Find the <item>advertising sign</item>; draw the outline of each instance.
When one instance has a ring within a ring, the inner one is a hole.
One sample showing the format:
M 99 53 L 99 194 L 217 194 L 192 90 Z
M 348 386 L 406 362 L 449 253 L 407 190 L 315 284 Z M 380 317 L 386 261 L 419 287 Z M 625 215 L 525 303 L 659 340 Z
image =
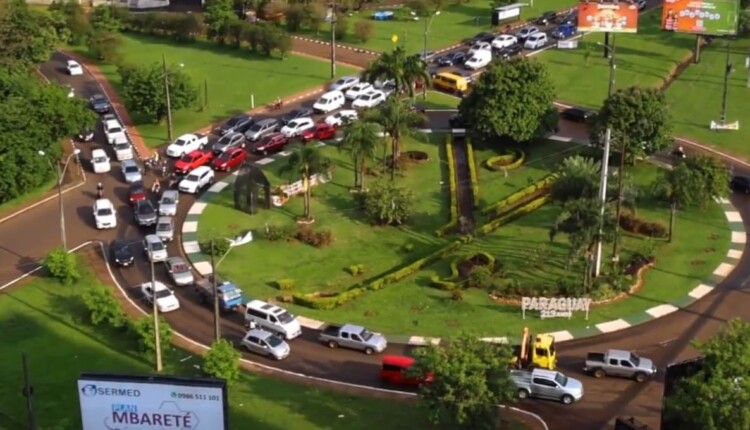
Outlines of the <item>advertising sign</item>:
M 584 2 L 578 4 L 578 32 L 637 33 L 638 17 L 638 5 L 627 2 L 612 3 Z
M 737 34 L 739 0 L 665 0 L 662 11 L 662 29 L 669 31 L 714 35 L 733 35 Z
M 592 301 L 590 298 L 552 298 L 522 297 L 522 313 L 524 320 L 526 315 L 526 311 L 540 311 L 540 315 L 541 319 L 563 317 L 571 318 L 574 312 L 585 312 L 588 320 L 589 307 Z
M 201 378 L 189 378 L 83 374 L 78 378 L 78 391 L 82 422 L 82 430 L 157 430 L 167 429 L 190 430 L 228 430 L 225 381 Z

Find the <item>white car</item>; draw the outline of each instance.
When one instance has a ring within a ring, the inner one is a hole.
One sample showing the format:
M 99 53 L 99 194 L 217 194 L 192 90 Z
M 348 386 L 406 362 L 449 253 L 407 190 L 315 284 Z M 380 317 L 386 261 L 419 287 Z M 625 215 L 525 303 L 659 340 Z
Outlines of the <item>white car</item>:
M 312 118 L 307 117 L 303 118 L 298 118 L 291 121 L 284 126 L 280 131 L 283 134 L 287 137 L 290 138 L 298 136 L 303 132 L 310 129 L 314 128 L 315 124 Z
M 168 259 L 167 249 L 162 240 L 158 235 L 154 234 L 150 234 L 145 236 L 143 243 L 144 248 L 144 252 L 148 260 L 154 262 L 162 262 Z
M 213 183 L 214 177 L 214 172 L 210 166 L 200 166 L 193 170 L 179 182 L 179 191 L 186 193 L 195 194 L 205 187 Z
M 128 141 L 123 142 L 114 142 L 114 149 L 117 161 L 130 160 L 134 158 L 134 154 L 132 145 Z
M 467 56 L 471 56 L 475 53 L 481 51 L 491 51 L 492 49 L 492 45 L 488 42 L 478 42 L 473 45 L 469 50 Z
M 175 141 L 168 146 L 166 152 L 167 156 L 175 158 L 179 158 L 186 154 L 201 149 L 208 144 L 209 140 L 208 135 L 198 134 L 184 134 L 176 139 Z
M 117 227 L 117 219 L 115 209 L 113 203 L 108 199 L 96 199 L 93 209 L 93 212 L 97 229 L 109 229 Z
M 501 34 L 492 41 L 491 45 L 493 49 L 500 49 L 504 48 L 509 47 L 518 43 L 518 39 L 515 36 L 507 34 Z
M 375 90 L 372 84 L 366 82 L 364 83 L 360 83 L 353 86 L 348 90 L 346 91 L 345 96 L 348 100 L 354 100 L 361 95 L 370 91 Z
M 354 109 L 362 109 L 371 108 L 375 107 L 384 102 L 386 98 L 385 93 L 379 90 L 375 90 L 362 95 L 358 98 L 351 104 Z
M 542 48 L 548 43 L 548 39 L 546 33 L 538 32 L 528 37 L 524 44 L 524 49 L 534 50 Z
M 324 121 L 327 124 L 332 126 L 337 127 L 348 124 L 357 120 L 358 116 L 357 111 L 353 110 L 342 110 L 338 112 L 325 118 Z
M 78 76 L 83 75 L 83 69 L 81 65 L 77 62 L 73 60 L 68 60 L 67 63 L 66 67 L 69 74 L 69 75 L 74 76 Z
M 104 149 L 96 149 L 92 150 L 91 161 L 94 173 L 108 173 L 111 169 L 111 165 L 110 160 L 106 153 Z
M 347 76 L 339 79 L 333 83 L 329 87 L 329 91 L 335 91 L 333 90 L 341 91 L 345 91 L 360 82 L 360 76 Z
M 164 313 L 178 310 L 180 307 L 179 301 L 173 291 L 169 289 L 166 285 L 156 280 L 154 288 L 150 282 L 142 284 L 140 288 L 145 300 L 149 303 L 153 303 L 154 301 L 159 312 Z
M 113 144 L 118 142 L 127 141 L 127 137 L 123 126 L 119 121 L 115 119 L 111 119 L 104 122 L 103 127 L 108 144 Z
M 492 59 L 491 55 L 480 55 L 479 52 L 465 61 L 464 66 L 466 69 L 473 70 L 478 70 L 485 67 L 490 64 Z

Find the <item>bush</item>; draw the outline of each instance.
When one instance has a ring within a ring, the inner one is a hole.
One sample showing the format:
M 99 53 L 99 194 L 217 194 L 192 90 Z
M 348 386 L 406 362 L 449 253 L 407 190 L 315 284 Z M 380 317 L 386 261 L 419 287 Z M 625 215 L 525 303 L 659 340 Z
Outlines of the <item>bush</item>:
M 89 313 L 90 320 L 93 325 L 97 326 L 102 323 L 106 323 L 112 327 L 119 329 L 126 325 L 127 319 L 119 304 L 114 297 L 109 289 L 102 287 L 95 287 L 84 290 L 81 296 L 83 302 Z
M 506 213 L 511 211 L 535 198 L 549 193 L 552 185 L 557 179 L 557 175 L 550 175 L 526 187 L 500 201 L 493 204 L 487 207 L 481 211 L 482 214 L 493 218 L 499 217 Z
M 122 39 L 119 34 L 103 30 L 96 30 L 89 35 L 86 40 L 86 46 L 90 55 L 97 60 L 110 64 L 116 64 L 120 59 L 120 48 L 122 44 Z
M 664 225 L 657 222 L 646 222 L 641 225 L 638 231 L 639 234 L 652 238 L 666 238 L 668 235 L 668 228 Z
M 298 229 L 295 237 L 299 242 L 319 248 L 330 245 L 333 241 L 333 234 L 331 230 L 327 229 L 316 231 L 309 226 L 301 225 Z
M 274 242 L 274 241 L 289 240 L 293 235 L 293 226 L 266 225 L 263 231 L 263 236 L 266 240 Z
M 156 350 L 155 345 L 153 321 L 153 316 L 145 316 L 130 322 L 129 328 L 132 334 L 136 337 L 140 350 L 149 357 L 153 357 Z M 170 349 L 171 345 L 172 329 L 162 316 L 159 316 L 159 327 L 160 343 L 162 351 L 166 351 Z
M 363 264 L 355 264 L 357 265 L 352 265 L 347 268 L 347 271 L 353 276 L 358 276 L 363 274 L 365 270 L 365 265 Z
M 408 253 L 412 252 L 415 248 L 414 244 L 410 243 L 407 243 L 402 246 L 403 251 L 407 253 Z
M 295 283 L 294 279 L 290 279 L 288 278 L 286 279 L 280 279 L 276 281 L 276 285 L 279 290 L 284 291 L 289 291 L 295 288 Z
M 390 181 L 380 181 L 373 185 L 369 191 L 365 193 L 364 202 L 365 213 L 376 223 L 382 225 L 402 225 L 406 223 L 413 212 L 414 200 L 414 196 L 411 191 Z
M 637 217 L 630 211 L 622 212 L 619 222 L 620 227 L 624 230 L 631 233 L 641 235 L 652 238 L 666 238 L 668 235 L 668 227 L 658 222 L 649 222 Z
M 215 239 L 208 239 L 200 242 L 199 245 L 202 252 L 210 256 L 212 255 L 216 258 L 220 258 L 226 254 L 230 250 L 231 244 L 227 239 L 223 238 L 217 238 Z
M 463 299 L 463 292 L 460 290 L 453 290 L 451 294 L 451 299 L 454 301 L 462 301 Z
M 335 27 L 336 36 L 339 41 L 345 39 L 348 34 L 349 30 L 349 19 L 345 15 L 341 14 L 337 14 L 336 18 Z
M 497 218 L 483 225 L 476 230 L 477 234 L 484 235 L 488 234 L 519 217 L 534 211 L 549 202 L 549 195 L 540 197 Z
M 496 171 L 504 171 L 516 169 L 522 165 L 525 160 L 525 154 L 523 151 L 512 149 L 508 153 L 489 158 L 486 162 L 486 166 L 490 169 Z
M 373 23 L 368 20 L 361 20 L 355 24 L 355 35 L 362 43 L 366 43 L 372 36 L 374 32 L 374 27 Z
M 62 248 L 55 248 L 47 254 L 42 265 L 52 277 L 67 285 L 71 284 L 80 278 L 80 272 L 78 271 L 76 259 L 74 255 L 67 252 Z
M 450 218 L 449 222 L 434 232 L 437 237 L 444 237 L 449 232 L 457 227 L 459 217 L 457 195 L 457 182 L 455 172 L 455 162 L 453 154 L 452 138 L 450 133 L 447 138 L 445 149 L 448 168 L 449 190 L 449 214 Z
M 431 286 L 437 289 L 448 291 L 452 291 L 459 287 L 459 283 L 448 280 L 441 279 L 438 275 L 434 275 L 430 278 Z
M 492 273 L 488 267 L 481 266 L 473 267 L 469 275 L 467 281 L 467 286 L 471 288 L 476 288 L 483 289 L 489 287 L 491 283 L 492 279 Z
M 472 189 L 473 203 L 475 209 L 479 203 L 479 189 L 477 168 L 474 157 L 473 146 L 468 138 L 467 141 L 467 161 Z
M 224 339 L 215 340 L 203 358 L 203 371 L 209 376 L 226 380 L 230 386 L 239 379 L 240 373 L 240 352 L 233 347 L 232 343 Z

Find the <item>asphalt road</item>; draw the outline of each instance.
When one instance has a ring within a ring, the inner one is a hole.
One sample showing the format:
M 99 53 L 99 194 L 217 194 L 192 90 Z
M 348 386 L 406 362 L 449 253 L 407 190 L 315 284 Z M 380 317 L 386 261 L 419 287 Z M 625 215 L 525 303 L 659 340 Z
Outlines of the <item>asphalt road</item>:
M 715 333 L 726 320 L 736 317 L 750 318 L 750 312 L 744 304 L 747 299 L 750 255 L 746 255 L 736 271 L 708 296 L 692 306 L 661 319 L 622 331 L 583 340 L 562 343 L 558 346 L 560 367 L 565 373 L 583 380 L 587 394 L 582 401 L 572 406 L 543 401 L 522 401 L 520 407 L 540 414 L 553 429 L 601 429 L 619 415 L 635 416 L 654 428 L 658 428 L 662 388 L 661 380 L 640 384 L 628 380 L 610 379 L 597 380 L 580 374 L 580 367 L 586 352 L 614 347 L 632 350 L 651 358 L 662 368 L 671 362 L 696 355 L 689 343 L 694 339 L 705 339 Z M 113 162 L 112 173 L 95 175 L 88 168 L 89 178 L 86 185 L 65 195 L 69 247 L 91 240 L 110 241 L 116 237 L 131 241 L 137 251 L 144 232 L 132 223 L 132 212 L 127 202 L 127 188 L 119 173 L 119 163 Z M 0 283 L 6 282 L 26 271 L 51 248 L 58 245 L 57 203 L 53 200 L 21 216 L 0 225 L 0 268 Z M 379 357 L 346 350 L 331 350 L 315 342 L 315 332 L 306 331 L 302 337 L 291 342 L 293 354 L 282 362 L 273 362 L 261 357 L 246 354 L 246 358 L 265 364 L 315 376 L 364 385 L 382 386 L 377 377 Z M 177 330 L 204 344 L 209 344 L 213 336 L 211 310 L 199 304 L 194 293 L 188 289 L 177 289 L 182 306 L 180 310 L 166 315 L 166 319 Z M 120 216 L 118 229 L 98 232 L 94 228 L 91 210 L 97 180 L 103 181 L 106 195 L 114 200 Z M 57 55 L 42 67 L 42 71 L 53 80 L 73 85 L 79 95 L 89 96 L 99 89 L 88 76 L 70 77 L 62 73 L 64 57 Z M 140 252 L 136 251 L 137 263 L 134 267 L 116 271 L 116 275 L 123 286 L 135 286 L 150 279 L 149 266 Z M 243 333 L 242 316 L 235 314 L 222 319 L 223 335 L 236 342 Z M 746 196 L 734 196 L 733 201 L 746 219 L 750 219 L 750 202 Z M 177 222 L 179 226 L 194 198 L 182 194 Z M 444 127 L 449 113 L 438 113 L 431 122 L 434 127 Z M 392 345 L 386 354 L 408 354 L 407 347 Z M 104 146 L 99 143 L 84 146 L 82 159 L 90 159 L 90 148 Z M 178 241 L 169 245 L 170 256 L 182 254 Z M 156 270 L 156 278 L 168 283 L 160 263 Z M 562 130 L 581 130 L 569 124 L 563 124 Z M 131 297 L 140 298 L 135 288 L 130 288 Z M 735 166 L 735 172 L 746 170 Z

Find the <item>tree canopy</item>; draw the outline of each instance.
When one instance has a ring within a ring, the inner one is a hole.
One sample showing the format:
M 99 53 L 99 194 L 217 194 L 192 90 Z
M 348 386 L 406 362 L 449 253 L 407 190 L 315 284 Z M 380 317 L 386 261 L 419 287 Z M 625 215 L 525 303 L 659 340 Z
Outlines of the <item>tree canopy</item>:
M 729 177 L 729 171 L 722 161 L 714 157 L 700 155 L 687 158 L 678 163 L 673 169 L 664 171 L 661 175 L 653 184 L 653 189 L 658 196 L 669 202 L 681 207 L 704 207 L 710 204 L 715 198 L 726 197 L 729 191 L 727 184 Z
M 0 68 L 23 68 L 46 61 L 50 56 L 60 39 L 57 30 L 62 27 L 56 24 L 50 14 L 45 11 L 31 10 L 24 0 L 11 0 L 6 5 L 7 9 L 0 15 Z
M 167 103 L 165 89 L 164 66 L 158 63 L 152 63 L 151 65 L 141 66 L 122 66 L 118 69 L 122 82 L 122 94 L 129 109 L 145 115 L 154 121 L 159 122 L 167 117 Z M 198 98 L 198 89 L 189 76 L 180 68 L 167 68 L 169 87 L 171 110 L 179 110 L 194 105 Z
M 417 55 L 408 55 L 402 46 L 398 46 L 393 51 L 384 53 L 371 63 L 362 73 L 363 80 L 373 83 L 377 80 L 385 81 L 394 80 L 396 88 L 396 94 L 406 90 L 410 97 L 414 95 L 414 83 L 421 80 L 426 83 L 430 83 L 430 77 L 425 62 Z
M 493 63 L 478 79 L 473 89 L 459 104 L 459 111 L 462 117 L 470 119 L 472 125 L 469 131 L 475 138 L 485 142 L 495 142 L 502 138 L 509 138 L 518 142 L 527 141 L 531 138 L 545 134 L 553 129 L 557 122 L 557 113 L 552 104 L 555 94 L 554 84 L 544 64 L 535 60 L 520 57 L 507 61 Z

